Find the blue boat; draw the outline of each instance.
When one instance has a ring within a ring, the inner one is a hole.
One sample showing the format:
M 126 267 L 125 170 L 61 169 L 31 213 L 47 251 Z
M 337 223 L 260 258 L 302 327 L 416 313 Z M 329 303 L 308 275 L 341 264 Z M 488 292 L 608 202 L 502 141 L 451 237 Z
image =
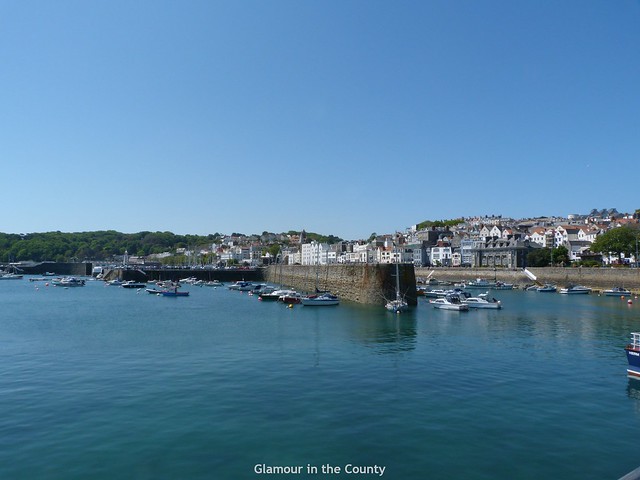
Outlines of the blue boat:
M 627 373 L 629 377 L 636 378 L 640 379 L 640 333 L 631 333 L 631 343 L 625 347 L 628 363 Z

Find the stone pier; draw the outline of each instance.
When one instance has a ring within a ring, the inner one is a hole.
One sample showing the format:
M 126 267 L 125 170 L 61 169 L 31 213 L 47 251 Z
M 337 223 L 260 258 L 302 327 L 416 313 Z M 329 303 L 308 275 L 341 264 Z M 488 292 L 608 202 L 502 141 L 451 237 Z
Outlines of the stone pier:
M 264 270 L 265 280 L 272 283 L 289 286 L 301 291 L 314 292 L 317 286 L 318 290 L 327 290 L 339 295 L 342 299 L 364 304 L 383 305 L 387 300 L 395 298 L 396 290 L 395 264 L 346 264 L 339 265 L 304 266 L 300 265 L 271 265 Z M 401 291 L 409 305 L 417 305 L 415 270 L 412 264 L 398 264 Z

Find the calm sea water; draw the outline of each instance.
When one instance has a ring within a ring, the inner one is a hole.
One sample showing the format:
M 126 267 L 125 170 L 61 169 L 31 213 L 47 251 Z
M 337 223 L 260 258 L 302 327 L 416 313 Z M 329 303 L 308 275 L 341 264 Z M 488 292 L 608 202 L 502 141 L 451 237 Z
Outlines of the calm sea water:
M 631 331 L 640 331 L 640 299 L 633 306 L 617 298 L 520 292 L 494 292 L 505 307 L 500 311 L 447 312 L 431 309 L 423 298 L 413 311 L 396 317 L 380 308 L 344 303 L 337 307 L 287 307 L 223 288 L 191 287 L 189 298 L 165 298 L 93 282 L 82 288 L 49 288 L 26 280 L 0 282 L 0 479 L 257 479 L 261 478 L 510 479 L 617 479 L 640 465 L 636 433 L 640 425 L 640 382 L 627 379 L 624 347 Z M 277 467 L 302 466 L 301 474 L 260 474 L 255 471 L 260 464 Z M 344 473 L 346 465 L 378 467 L 377 474 Z

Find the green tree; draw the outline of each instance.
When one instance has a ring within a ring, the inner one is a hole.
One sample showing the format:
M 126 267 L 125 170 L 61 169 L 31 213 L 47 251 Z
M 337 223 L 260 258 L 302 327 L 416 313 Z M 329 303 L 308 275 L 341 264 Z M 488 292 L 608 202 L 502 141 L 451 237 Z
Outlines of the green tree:
M 553 264 L 557 265 L 560 264 L 566 267 L 570 263 L 569 252 L 565 246 L 561 245 L 560 247 L 554 248 L 552 252 Z
M 591 251 L 606 254 L 615 254 L 620 260 L 623 254 L 628 257 L 635 253 L 636 243 L 638 236 L 638 230 L 627 226 L 622 226 L 610 230 L 598 236 L 591 246 Z
M 549 248 L 539 248 L 532 251 L 528 253 L 527 258 L 527 265 L 531 267 L 545 267 L 549 266 L 552 252 Z

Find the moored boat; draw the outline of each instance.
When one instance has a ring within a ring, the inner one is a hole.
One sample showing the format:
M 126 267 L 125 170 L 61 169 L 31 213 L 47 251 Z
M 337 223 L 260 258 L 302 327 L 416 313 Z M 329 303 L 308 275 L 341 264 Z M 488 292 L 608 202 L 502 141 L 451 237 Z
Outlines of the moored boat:
M 11 266 L 5 270 L 0 271 L 0 280 L 13 280 L 22 279 L 23 275 L 19 273 L 18 274 L 19 270 L 15 266 Z
M 482 278 L 478 278 L 474 281 L 471 281 L 464 284 L 464 288 L 481 288 L 485 289 L 489 288 L 493 288 L 497 285 L 496 284 L 488 281 L 488 280 Z
M 54 286 L 69 287 L 78 287 L 85 286 L 85 280 L 74 277 L 64 277 L 62 278 L 55 279 L 50 283 Z
M 138 282 L 131 280 L 130 280 L 123 282 L 120 287 L 131 289 L 136 289 L 145 288 L 147 284 L 139 282 Z
M 608 289 L 603 291 L 604 296 L 629 296 L 631 295 L 631 291 L 623 287 L 614 287 L 610 289 Z
M 591 289 L 587 287 L 580 285 L 571 285 L 564 288 L 561 288 L 559 292 L 561 294 L 589 294 L 591 291 Z
M 172 289 L 170 289 L 161 291 L 161 295 L 163 296 L 170 297 L 180 297 L 187 296 L 189 295 L 189 291 L 179 291 L 177 286 Z
M 385 305 L 386 310 L 397 314 L 402 312 L 408 310 L 408 304 L 405 299 L 401 292 L 400 287 L 400 280 L 399 267 L 397 261 L 395 264 L 395 299 L 387 301 Z
M 631 342 L 625 348 L 628 364 L 627 373 L 629 377 L 640 379 L 640 333 L 634 332 L 631 335 Z
M 231 290 L 244 291 L 249 291 L 253 289 L 254 287 L 253 283 L 246 281 L 237 281 L 227 287 Z
M 424 292 L 423 296 L 427 297 L 428 298 L 438 298 L 443 297 L 447 295 L 448 290 L 440 289 L 430 289 L 428 290 L 424 290 Z
M 460 298 L 456 295 L 447 295 L 446 297 L 438 298 L 433 300 L 429 300 L 429 302 L 434 308 L 447 310 L 464 311 L 468 311 L 469 307 L 467 303 L 462 302 Z
M 463 300 L 464 304 L 465 302 L 469 308 L 486 309 L 501 309 L 502 307 L 501 302 L 493 298 L 489 300 L 484 296 L 479 296 L 477 297 L 469 297 Z
M 284 303 L 289 304 L 297 304 L 301 303 L 301 294 L 293 290 L 286 290 L 281 293 L 277 300 Z
M 266 301 L 275 301 L 279 300 L 280 296 L 284 295 L 288 292 L 291 292 L 291 290 L 277 289 L 271 290 L 273 291 L 266 290 L 259 292 L 259 300 Z
M 300 303 L 305 306 L 332 306 L 339 305 L 339 299 L 337 296 L 327 292 L 321 294 L 302 296 L 300 299 Z
M 550 284 L 545 284 L 545 285 L 541 287 L 537 287 L 536 290 L 537 292 L 548 293 L 554 292 L 558 291 L 556 285 Z

